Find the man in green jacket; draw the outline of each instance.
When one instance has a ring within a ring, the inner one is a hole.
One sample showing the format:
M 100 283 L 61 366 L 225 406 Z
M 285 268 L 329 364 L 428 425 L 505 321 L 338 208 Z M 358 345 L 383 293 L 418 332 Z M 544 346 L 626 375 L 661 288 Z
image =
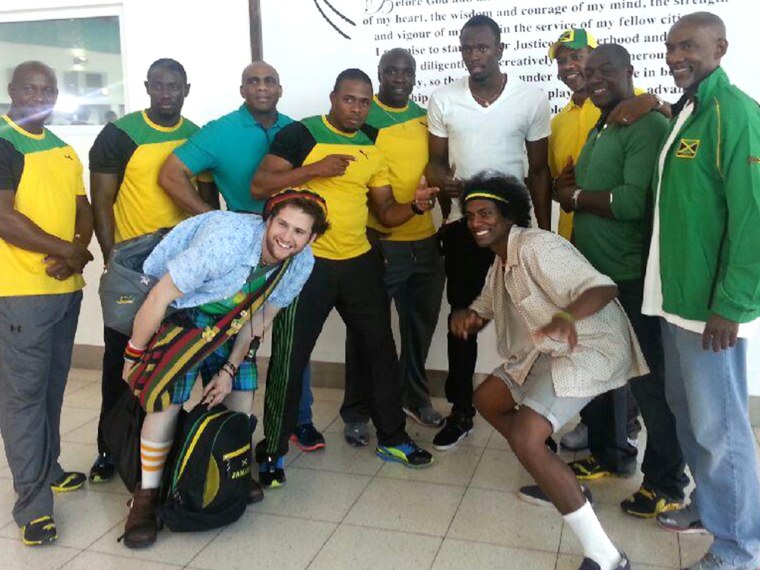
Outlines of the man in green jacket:
M 672 530 L 696 530 L 703 527 L 715 537 L 708 553 L 690 569 L 757 569 L 760 562 L 760 484 L 753 434 L 748 415 L 747 340 L 756 330 L 760 313 L 760 112 L 757 103 L 730 82 L 720 63 L 728 48 L 724 23 L 714 14 L 699 12 L 682 17 L 668 32 L 666 61 L 677 85 L 685 94 L 673 109 L 674 118 L 662 148 L 654 178 L 655 193 L 653 230 L 645 281 L 643 313 L 660 317 L 665 359 L 667 400 L 676 418 L 679 441 L 699 492 L 687 509 L 658 515 L 658 523 Z

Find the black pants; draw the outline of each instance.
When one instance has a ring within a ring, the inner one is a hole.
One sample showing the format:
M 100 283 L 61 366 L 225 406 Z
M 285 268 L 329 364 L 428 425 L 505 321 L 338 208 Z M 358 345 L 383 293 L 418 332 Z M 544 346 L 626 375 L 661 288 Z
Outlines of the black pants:
M 403 404 L 413 409 L 431 405 L 425 364 L 439 315 L 445 277 L 437 236 L 421 240 L 398 242 L 382 240 L 376 245 L 385 262 L 385 273 L 384 282 L 389 296 L 394 300 L 399 320 L 401 377 L 404 388 Z M 363 391 L 364 384 L 351 377 L 366 375 L 365 362 L 357 352 L 349 333 L 346 339 L 346 390 L 340 414 L 345 423 L 367 423 L 370 415 L 367 399 Z
M 124 353 L 129 337 L 113 329 L 104 327 L 104 342 L 105 346 L 103 359 L 101 384 L 102 400 L 97 439 L 99 453 L 111 453 L 104 440 L 103 429 L 104 419 L 123 393 L 128 387 L 127 383 L 121 378 L 124 365 Z
M 361 389 L 366 396 L 380 445 L 395 446 L 405 441 L 408 437 L 405 431 L 405 416 L 402 409 L 402 387 L 399 364 L 390 324 L 390 303 L 383 280 L 383 262 L 376 251 L 372 250 L 362 255 L 348 260 L 333 260 L 316 258 L 314 268 L 297 301 L 277 316 L 274 323 L 272 356 L 267 377 L 264 425 L 266 438 L 256 446 L 257 461 L 261 462 L 266 456 L 281 456 L 287 453 L 289 437 L 295 427 L 304 369 L 330 311 L 336 308 L 355 342 L 360 356 L 367 364 L 367 374 L 353 380 L 362 383 Z
M 675 419 L 666 401 L 664 389 L 664 358 L 659 319 L 641 314 L 643 298 L 643 279 L 617 283 L 619 290 L 619 300 L 631 322 L 650 370 L 650 374 L 632 379 L 629 384 L 640 410 L 647 432 L 647 442 L 642 467 L 644 478 L 644 485 L 678 500 L 684 499 L 684 489 L 688 482 L 688 477 L 684 474 L 685 462 L 676 432 Z
M 638 430 L 638 418 L 639 411 L 629 384 L 596 396 L 580 413 L 581 418 L 588 428 L 588 447 L 590 452 L 601 464 L 614 473 L 621 475 L 633 473 L 636 469 L 638 449 L 628 441 L 634 425 Z
M 463 218 L 442 227 L 442 241 L 447 281 L 446 295 L 452 311 L 468 308 L 481 291 L 484 285 L 486 275 L 493 261 L 494 255 L 490 249 L 478 247 L 467 227 L 466 220 Z M 474 416 L 475 410 L 473 404 L 473 378 L 477 357 L 477 335 L 471 335 L 465 340 L 455 337 L 449 332 L 447 336 L 449 370 L 445 385 L 446 398 L 452 405 L 452 411 L 470 417 Z

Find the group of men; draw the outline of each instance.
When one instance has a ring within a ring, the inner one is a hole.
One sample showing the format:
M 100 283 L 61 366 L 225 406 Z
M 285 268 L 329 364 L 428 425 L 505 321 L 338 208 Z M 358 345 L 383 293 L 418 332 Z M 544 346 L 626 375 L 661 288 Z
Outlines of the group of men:
M 106 327 L 99 454 L 88 476 L 94 484 L 114 477 L 114 462 L 103 436 L 103 420 L 127 385 L 121 379 L 145 349 L 169 304 L 213 314 L 230 310 L 247 274 L 293 259 L 281 283 L 264 302 L 246 342 L 272 325 L 272 349 L 265 396 L 264 437 L 255 448 L 261 486 L 282 486 L 289 439 L 308 452 L 326 446 L 312 422 L 309 359 L 329 312 L 336 307 L 347 328 L 345 398 L 340 411 L 349 445 L 368 446 L 370 418 L 377 429 L 377 456 L 412 467 L 428 467 L 434 459 L 405 433 L 405 416 L 438 429 L 433 445 L 450 451 L 471 433 L 476 409 L 502 434 L 538 484 L 520 489 L 523 500 L 556 506 L 584 548 L 583 568 L 629 568 L 629 560 L 607 537 L 591 507 L 591 490 L 580 482 L 632 474 L 637 460 L 630 426 L 639 409 L 648 433 L 641 488 L 620 505 L 631 516 L 656 517 L 661 527 L 678 532 L 710 532 L 715 538 L 710 550 L 693 568 L 756 568 L 760 562 L 760 486 L 747 405 L 746 349 L 760 313 L 760 259 L 757 248 L 760 194 L 757 104 L 730 83 L 720 64 L 728 45 L 722 20 L 703 11 L 682 17 L 668 33 L 666 61 L 684 96 L 674 105 L 634 88 L 631 58 L 623 46 L 598 43 L 586 29 L 566 30 L 549 51 L 572 98 L 553 120 L 543 91 L 501 71 L 501 29 L 490 17 L 474 15 L 460 31 L 460 48 L 468 75 L 432 93 L 427 111 L 411 101 L 417 65 L 408 50 L 392 49 L 379 59 L 377 93 L 366 73 L 352 68 L 338 75 L 327 114 L 294 121 L 276 110 L 282 90 L 276 69 L 260 61 L 242 71 L 241 107 L 199 129 L 180 114 L 190 87 L 183 67 L 174 60 L 160 59 L 149 68 L 145 85 L 151 106 L 106 125 L 90 152 L 92 210 L 87 200 L 76 154 L 43 126 L 57 95 L 54 73 L 39 61 L 18 65 L 9 88 L 12 105 L 0 128 L 0 259 L 9 268 L 0 281 L 0 425 L 18 499 L 13 512 L 27 545 L 55 539 L 52 492 L 80 489 L 87 477 L 58 465 L 60 411 L 81 299 L 82 273 L 93 228 L 106 261 L 115 243 L 177 225 L 144 269 L 162 280 L 141 310 L 131 338 Z M 173 389 L 171 410 L 149 414 L 142 440 L 143 476 L 125 528 L 125 545 L 142 547 L 156 540 L 155 493 L 173 435 L 177 407 L 187 399 L 194 377 Z M 257 374 L 240 341 L 217 351 L 202 369 L 205 399 L 248 412 Z M 445 420 L 432 406 L 424 367 L 444 293 L 450 306 L 446 395 L 452 407 Z M 581 411 L 591 455 L 566 466 L 549 448 L 552 434 Z M 504 364 L 473 391 L 478 331 L 493 319 Z M 214 243 L 248 227 L 250 214 L 264 214 L 257 238 L 234 247 L 253 247 L 256 259 L 228 260 Z M 391 333 L 390 298 L 400 316 L 400 359 Z M 560 237 L 549 233 L 552 199 L 561 205 Z M 437 231 L 430 213 L 437 197 L 445 220 Z M 686 506 L 687 464 L 697 488 Z M 251 501 L 263 499 L 260 485 L 251 481 Z M 232 214 L 221 218 L 219 194 Z M 540 230 L 529 230 L 531 207 Z

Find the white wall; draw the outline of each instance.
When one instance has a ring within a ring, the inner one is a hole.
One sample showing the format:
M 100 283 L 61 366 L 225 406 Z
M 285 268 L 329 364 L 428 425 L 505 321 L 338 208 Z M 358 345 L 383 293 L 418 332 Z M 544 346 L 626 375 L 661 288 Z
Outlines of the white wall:
M 238 90 L 241 69 L 250 61 L 248 0 L 225 0 L 217 4 L 171 0 L 127 0 L 117 3 L 105 3 L 92 0 L 3 0 L 0 10 L 0 21 L 6 21 L 116 14 L 121 15 L 122 49 L 127 113 L 142 108 L 147 104 L 143 83 L 148 65 L 158 57 L 172 57 L 185 64 L 192 87 L 183 113 L 200 125 L 240 105 Z M 374 79 L 378 50 L 395 45 L 418 49 L 425 43 L 418 40 L 375 40 L 375 35 L 386 30 L 374 23 L 363 26 L 364 8 L 384 10 L 392 0 L 332 0 L 331 4 L 359 25 L 355 28 L 338 18 L 337 25 L 354 38 L 350 42 L 339 36 L 315 10 L 312 0 L 262 0 L 264 49 L 266 59 L 280 71 L 284 88 L 280 109 L 296 118 L 327 111 L 327 96 L 337 73 L 348 67 L 363 67 Z M 745 16 L 752 11 L 752 0 L 717 0 L 714 6 L 706 7 L 720 13 L 728 23 L 731 48 L 724 64 L 734 79 L 757 99 L 760 95 L 760 77 L 754 71 L 751 21 Z M 102 345 L 102 324 L 96 290 L 102 262 L 95 242 L 91 249 L 97 258 L 84 272 L 88 283 L 76 343 Z M 437 7 L 425 9 L 421 23 L 387 26 L 389 32 L 431 29 L 433 19 L 472 8 L 485 9 L 492 4 L 504 8 L 520 5 L 540 6 L 579 4 L 565 0 L 550 3 L 540 0 L 528 4 L 510 0 L 463 0 L 449 7 L 445 1 L 437 0 Z M 314 360 L 343 361 L 344 326 L 333 312 L 314 352 Z M 56 132 L 74 146 L 86 166 L 88 151 L 99 128 L 81 127 L 55 127 Z M 445 316 L 449 308 L 443 307 L 428 361 L 429 369 L 446 369 Z M 498 363 L 492 331 L 486 331 L 481 340 L 480 371 L 489 371 Z M 751 393 L 760 395 L 760 339 L 754 342 L 750 365 L 752 372 Z M 451 21 L 436 27 L 458 29 L 463 21 Z M 554 81 L 546 86 L 560 97 L 562 86 Z M 458 54 L 440 54 L 439 61 L 457 61 Z M 428 82 L 438 75 L 434 72 L 419 73 L 421 80 Z M 531 17 L 524 21 L 552 22 L 548 17 Z M 545 55 L 545 48 L 519 52 Z M 445 73 L 457 77 L 465 72 L 454 69 Z M 515 33 L 511 41 L 532 35 Z M 428 92 L 432 87 L 429 83 L 417 92 Z M 593 14 L 597 19 L 605 17 L 603 11 Z M 319 4 L 329 13 L 329 8 L 320 0 Z M 427 56 L 418 55 L 419 62 Z

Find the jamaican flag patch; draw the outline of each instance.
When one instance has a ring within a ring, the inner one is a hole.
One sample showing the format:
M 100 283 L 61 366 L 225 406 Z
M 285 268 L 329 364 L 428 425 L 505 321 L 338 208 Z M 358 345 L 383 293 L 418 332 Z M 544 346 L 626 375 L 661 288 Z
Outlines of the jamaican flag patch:
M 697 139 L 690 139 L 682 138 L 680 141 L 679 146 L 676 152 L 676 156 L 679 158 L 689 159 L 693 159 L 696 157 L 701 140 Z

